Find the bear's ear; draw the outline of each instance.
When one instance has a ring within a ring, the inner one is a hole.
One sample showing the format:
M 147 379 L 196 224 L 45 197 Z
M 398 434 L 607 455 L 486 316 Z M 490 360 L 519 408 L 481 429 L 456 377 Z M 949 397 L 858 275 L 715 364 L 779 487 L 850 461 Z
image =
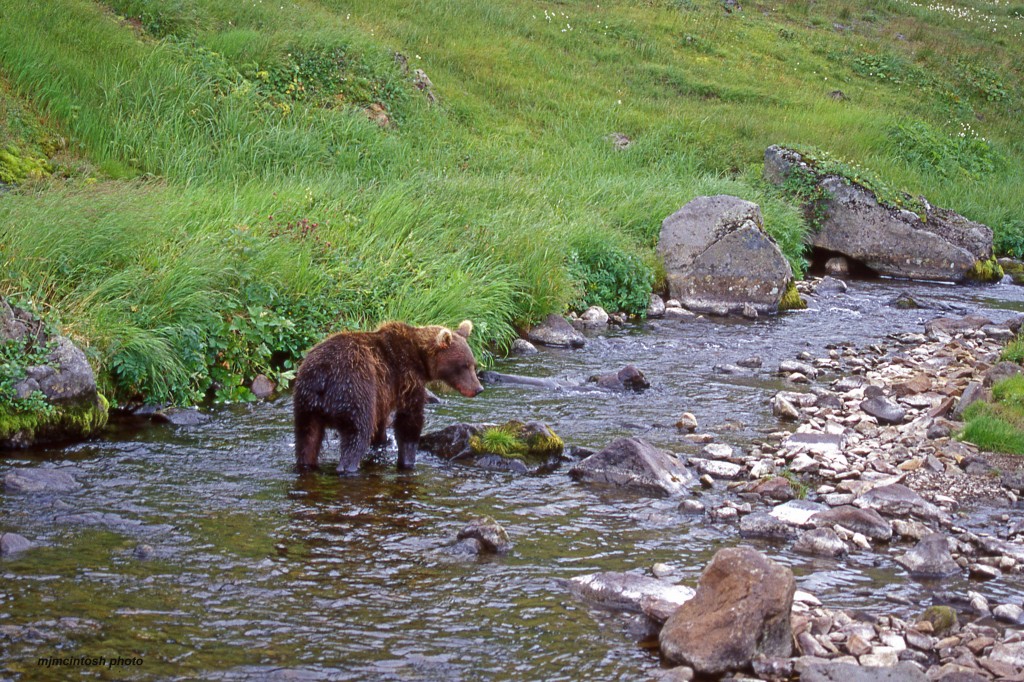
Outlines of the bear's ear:
M 469 320 L 463 320 L 455 332 L 464 338 L 468 338 L 471 333 L 473 329 L 473 323 Z
M 453 332 L 447 328 L 441 328 L 436 337 L 436 343 L 439 348 L 444 349 L 448 348 L 451 344 L 453 339 Z

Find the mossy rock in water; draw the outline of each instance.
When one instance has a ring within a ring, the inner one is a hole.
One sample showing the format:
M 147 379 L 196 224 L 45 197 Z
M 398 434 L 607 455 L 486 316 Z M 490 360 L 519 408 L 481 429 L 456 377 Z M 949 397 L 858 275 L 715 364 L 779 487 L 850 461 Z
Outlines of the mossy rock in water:
M 10 406 L 0 407 L 0 447 L 24 447 L 37 443 L 59 442 L 83 439 L 97 434 L 107 425 L 109 403 L 102 394 L 96 393 L 95 399 L 66 405 L 51 405 L 48 409 L 28 410 L 17 409 Z
M 471 437 L 469 441 L 470 449 L 477 454 L 492 454 L 519 459 L 546 459 L 554 455 L 560 455 L 564 449 L 564 441 L 545 425 L 535 422 L 525 423 L 517 421 L 510 421 L 501 425 L 487 427 L 480 433 Z
M 957 622 L 957 614 L 956 610 L 949 606 L 935 605 L 927 608 L 922 615 L 920 620 L 931 623 L 935 635 L 940 636 L 948 632 Z
M 994 257 L 989 259 L 976 261 L 966 275 L 967 280 L 985 283 L 999 282 L 1004 277 L 1004 269 Z
M 446 460 L 480 468 L 518 473 L 536 473 L 553 471 L 565 460 L 563 440 L 545 425 L 537 422 L 523 423 L 516 420 L 501 424 L 453 424 L 439 431 L 424 434 L 421 438 L 420 447 Z
M 1020 285 L 1024 285 L 1024 262 L 1008 258 L 999 258 L 998 263 L 1002 268 L 1005 274 L 1010 276 L 1015 284 Z
M 791 280 L 787 285 L 786 289 L 781 299 L 778 307 L 779 311 L 807 309 L 807 302 L 801 297 L 796 287 L 795 283 Z

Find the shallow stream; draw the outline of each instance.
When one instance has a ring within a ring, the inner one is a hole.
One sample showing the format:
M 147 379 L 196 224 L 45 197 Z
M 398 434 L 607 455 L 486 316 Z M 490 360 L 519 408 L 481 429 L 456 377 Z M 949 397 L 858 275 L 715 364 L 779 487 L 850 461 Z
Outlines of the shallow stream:
M 340 479 L 330 473 L 299 476 L 293 470 L 290 399 L 216 410 L 208 423 L 194 427 L 122 426 L 100 440 L 65 449 L 9 452 L 0 457 L 0 477 L 13 467 L 71 467 L 82 488 L 63 494 L 0 494 L 0 531 L 18 532 L 42 546 L 0 563 L 0 678 L 57 680 L 72 676 L 67 667 L 39 667 L 37 658 L 50 656 L 133 657 L 139 665 L 76 667 L 74 674 L 102 679 L 563 680 L 647 680 L 659 665 L 657 655 L 638 646 L 628 631 L 628 617 L 588 606 L 566 593 L 554 580 L 605 570 L 646 572 L 657 561 L 674 566 L 677 580 L 693 585 L 715 550 L 738 541 L 735 525 L 718 525 L 677 512 L 677 501 L 629 496 L 572 483 L 563 469 L 543 476 L 518 476 L 446 464 L 422 452 L 415 474 L 395 472 L 393 448 L 356 477 Z M 653 384 L 642 394 L 560 391 L 495 385 L 473 400 L 454 395 L 428 409 L 428 431 L 458 421 L 540 420 L 546 422 L 571 445 L 600 448 L 618 435 L 637 435 L 676 452 L 696 452 L 671 425 L 687 410 L 718 440 L 741 448 L 783 427 L 770 412 L 768 399 L 785 384 L 772 373 L 779 362 L 805 350 L 820 358 L 829 344 L 871 345 L 892 333 L 921 331 L 923 321 L 941 314 L 962 314 L 983 308 L 998 321 L 1024 310 L 1024 287 L 964 287 L 885 281 L 853 282 L 847 294 L 812 299 L 812 309 L 749 322 L 653 322 L 593 336 L 583 351 L 542 350 L 538 355 L 499 361 L 494 370 L 553 378 L 574 384 L 634 362 Z M 799 585 L 829 605 L 875 613 L 917 614 L 938 591 L 978 590 L 997 603 L 1021 600 L 1024 588 L 1019 574 L 980 584 L 958 579 L 937 584 L 911 581 L 886 553 L 856 553 L 842 561 L 796 555 L 782 544 L 758 543 L 757 547 L 794 568 Z M 466 561 L 445 552 L 467 520 L 479 515 L 491 515 L 508 531 L 516 547 L 507 557 Z M 764 368 L 746 377 L 718 374 L 713 367 L 760 354 Z M 900 311 L 887 303 L 905 292 L 929 308 Z M 979 525 L 1005 509 L 970 509 L 969 523 Z M 329 473 L 337 444 L 331 441 L 321 456 Z M 52 622 L 61 617 L 85 618 L 92 622 Z

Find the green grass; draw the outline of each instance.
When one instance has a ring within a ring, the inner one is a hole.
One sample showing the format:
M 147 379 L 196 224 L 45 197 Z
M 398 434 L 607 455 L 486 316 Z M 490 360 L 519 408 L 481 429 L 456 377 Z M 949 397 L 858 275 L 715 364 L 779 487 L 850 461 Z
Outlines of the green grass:
M 698 194 L 730 193 L 760 203 L 769 229 L 798 273 L 803 269 L 804 218 L 781 194 L 758 180 L 763 151 L 769 144 L 810 145 L 846 162 L 871 169 L 884 183 L 993 226 L 1002 251 L 1024 253 L 1022 81 L 1024 19 L 983 0 L 962 3 L 969 20 L 897 0 L 750 5 L 727 15 L 717 1 L 630 0 L 552 3 L 349 0 L 232 3 L 215 0 L 64 0 L 42 3 L 0 2 L 0 150 L 9 150 L 8 176 L 22 187 L 0 201 L 0 294 L 27 296 L 89 349 L 113 401 L 189 402 L 211 394 L 222 400 L 247 399 L 247 382 L 260 371 L 286 384 L 302 351 L 330 329 L 370 327 L 385 319 L 452 324 L 471 317 L 478 351 L 508 342 L 515 328 L 549 312 L 594 303 L 640 311 L 658 267 L 652 256 L 662 219 Z M 392 56 L 397 50 L 429 74 L 440 102 L 432 107 Z M 364 112 L 373 103 L 384 107 L 392 124 L 382 130 Z M 605 137 L 614 131 L 628 134 L 634 145 L 616 153 Z
M 965 426 L 959 437 L 975 444 L 985 450 L 1024 455 L 1024 376 L 1018 375 L 1002 380 L 993 386 L 993 403 L 977 402 L 968 407 L 964 414 Z

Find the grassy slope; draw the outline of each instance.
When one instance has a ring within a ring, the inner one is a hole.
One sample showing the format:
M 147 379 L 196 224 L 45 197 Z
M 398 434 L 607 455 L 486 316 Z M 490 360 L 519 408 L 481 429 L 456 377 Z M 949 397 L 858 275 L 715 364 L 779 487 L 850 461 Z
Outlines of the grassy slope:
M 242 383 L 261 370 L 286 378 L 289 362 L 329 327 L 370 326 L 391 316 L 419 323 L 475 319 L 483 342 L 508 340 L 512 325 L 580 300 L 583 291 L 644 293 L 646 267 L 662 218 L 699 193 L 728 192 L 763 203 L 767 225 L 798 265 L 803 225 L 795 210 L 756 181 L 761 154 L 772 143 L 810 144 L 871 168 L 889 182 L 994 226 L 1008 248 L 1024 244 L 1024 210 L 1020 206 L 1024 8 L 989 2 L 962 3 L 971 21 L 900 1 L 789 3 L 727 14 L 717 2 L 525 3 L 373 0 L 230 3 L 212 0 L 63 0 L 53 3 L 0 2 L 0 143 L 21 158 L 53 157 L 52 167 L 70 180 L 31 183 L 0 201 L 1 293 L 29 298 L 89 346 L 114 399 L 194 400 L 213 385 L 224 400 L 247 396 Z M 443 104 L 431 108 L 390 57 L 396 49 L 428 73 Z M 315 93 L 311 76 L 330 55 L 342 54 L 346 81 Z M 384 103 L 396 126 L 382 131 L 360 112 L 374 100 Z M 613 153 L 604 136 L 619 130 L 635 140 L 627 152 Z

